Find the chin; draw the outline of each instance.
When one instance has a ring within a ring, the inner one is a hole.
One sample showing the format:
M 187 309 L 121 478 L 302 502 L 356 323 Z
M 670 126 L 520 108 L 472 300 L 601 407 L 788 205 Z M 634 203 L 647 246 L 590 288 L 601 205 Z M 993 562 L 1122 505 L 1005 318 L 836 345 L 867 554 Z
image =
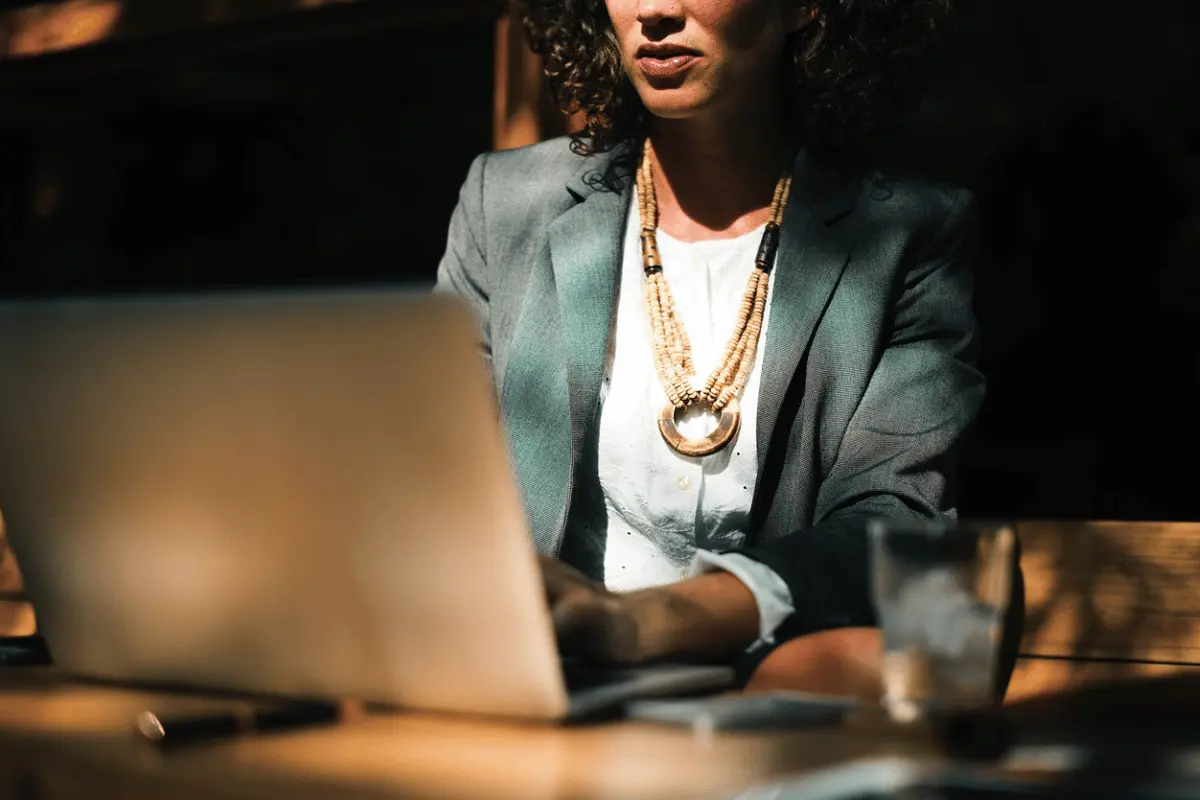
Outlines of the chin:
M 643 104 L 649 113 L 656 117 L 664 119 L 684 119 L 694 115 L 706 106 L 708 98 L 686 87 L 682 87 L 678 89 L 658 89 L 646 88 L 640 94 Z

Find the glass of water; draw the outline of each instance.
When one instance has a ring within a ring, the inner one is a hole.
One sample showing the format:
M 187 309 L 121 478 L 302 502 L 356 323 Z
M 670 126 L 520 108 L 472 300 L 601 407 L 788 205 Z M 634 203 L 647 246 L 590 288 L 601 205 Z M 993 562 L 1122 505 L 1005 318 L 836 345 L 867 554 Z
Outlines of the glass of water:
M 873 559 L 873 593 L 883 635 L 883 704 L 893 722 L 913 723 L 935 714 L 985 707 L 995 702 L 995 684 L 1005 616 L 1010 600 L 1016 538 L 1012 525 L 996 523 L 901 523 L 879 520 L 869 524 Z

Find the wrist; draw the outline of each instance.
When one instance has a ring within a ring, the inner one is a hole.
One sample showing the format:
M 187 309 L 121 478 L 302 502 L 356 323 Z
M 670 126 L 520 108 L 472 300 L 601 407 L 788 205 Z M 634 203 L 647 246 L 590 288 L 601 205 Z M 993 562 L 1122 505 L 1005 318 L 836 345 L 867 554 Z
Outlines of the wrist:
M 627 597 L 635 630 L 633 659 L 637 664 L 667 659 L 678 655 L 683 632 L 687 626 L 677 600 L 665 588 L 651 588 L 630 593 Z
M 655 603 L 651 633 L 647 638 L 657 657 L 706 662 L 730 660 L 751 645 L 759 634 L 759 614 L 756 600 L 746 585 L 734 575 L 724 571 L 704 574 L 660 589 L 661 595 Z

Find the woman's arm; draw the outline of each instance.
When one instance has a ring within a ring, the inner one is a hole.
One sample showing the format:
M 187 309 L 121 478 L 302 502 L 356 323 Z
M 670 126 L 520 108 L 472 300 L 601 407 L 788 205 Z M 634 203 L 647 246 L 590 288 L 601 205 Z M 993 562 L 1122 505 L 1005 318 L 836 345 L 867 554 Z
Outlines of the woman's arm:
M 484 173 L 488 154 L 484 153 L 472 162 L 450 221 L 446 249 L 438 268 L 435 291 L 454 294 L 466 303 L 476 320 L 479 332 L 481 351 L 491 368 L 491 352 L 489 314 L 490 283 L 484 246 L 486 238 L 483 208 Z
M 667 586 L 627 593 L 615 593 L 556 559 L 542 557 L 542 571 L 560 650 L 565 654 L 580 655 L 597 661 L 621 664 L 635 664 L 666 659 L 701 661 L 729 661 L 758 636 L 759 616 L 754 597 L 743 582 L 728 572 L 715 572 Z
M 964 191 L 899 288 L 887 346 L 848 425 L 832 469 L 819 487 L 814 525 L 744 552 L 774 569 L 790 587 L 795 611 L 780 633 L 791 636 L 836 628 L 876 625 L 870 589 L 867 524 L 870 519 L 954 519 L 956 458 L 966 431 L 978 414 L 986 388 L 982 374 L 974 367 L 977 345 L 972 305 L 972 268 L 976 228 L 975 206 L 969 194 Z

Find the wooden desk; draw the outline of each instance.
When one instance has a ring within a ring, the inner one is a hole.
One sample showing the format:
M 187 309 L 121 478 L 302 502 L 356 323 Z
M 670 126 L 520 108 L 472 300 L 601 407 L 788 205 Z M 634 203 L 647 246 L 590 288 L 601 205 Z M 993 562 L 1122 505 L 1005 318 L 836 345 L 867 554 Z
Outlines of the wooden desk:
M 1176 675 L 1200 677 L 1200 523 L 1179 523 L 1080 521 L 1073 522 L 1024 520 L 1018 523 L 1026 588 L 1026 620 L 1021 659 L 1009 688 L 1008 701 L 1016 701 L 1114 679 Z
M 370 715 L 331 727 L 209 745 L 163 756 L 133 739 L 131 725 L 137 713 L 149 707 L 164 714 L 219 709 L 231 702 L 163 695 L 63 681 L 47 669 L 0 670 L 0 799 L 47 800 L 169 797 L 173 800 L 197 798 L 338 798 L 342 800 L 383 797 L 460 798 L 582 798 L 733 797 L 752 786 L 865 757 L 929 754 L 932 747 L 922 740 L 824 731 L 698 737 L 684 731 L 640 723 L 571 728 L 510 724 L 424 715 Z
M 1018 523 L 1026 588 L 1026 625 L 1020 660 L 1008 692 L 1009 703 L 1114 679 L 1188 675 L 1200 680 L 1200 546 L 1200 523 L 1107 522 L 1103 521 L 1070 522 L 1025 520 Z M 21 575 L 12 554 L 8 553 L 0 521 L 0 636 L 28 635 L 35 629 L 33 609 L 23 601 Z

